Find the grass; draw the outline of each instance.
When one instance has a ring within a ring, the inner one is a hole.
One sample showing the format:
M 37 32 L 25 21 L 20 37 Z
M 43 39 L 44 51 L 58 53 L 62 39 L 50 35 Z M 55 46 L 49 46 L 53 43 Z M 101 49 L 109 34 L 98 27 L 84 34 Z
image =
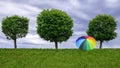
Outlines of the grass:
M 90 51 L 84 51 L 76 49 L 57 49 L 59 50 L 51 49 L 0 49 L 0 68 L 119 68 L 120 66 L 120 49 L 100 49 L 102 50 L 97 49 Z

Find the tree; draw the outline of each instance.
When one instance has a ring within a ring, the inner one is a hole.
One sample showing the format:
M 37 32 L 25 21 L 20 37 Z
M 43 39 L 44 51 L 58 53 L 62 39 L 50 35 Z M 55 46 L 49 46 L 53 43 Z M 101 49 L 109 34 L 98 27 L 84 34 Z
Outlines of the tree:
M 22 17 L 15 15 L 14 15 L 10 17 L 7 16 L 6 18 L 3 18 L 2 23 L 2 32 L 6 35 L 7 39 L 12 40 L 10 39 L 14 40 L 14 48 L 17 48 L 16 42 L 18 37 L 19 38 L 25 37 L 28 32 L 28 25 L 29 19 L 27 19 L 27 18 L 22 16 Z
M 114 17 L 110 16 L 112 15 L 102 14 L 100 14 L 98 15 L 90 21 L 88 31 L 87 29 L 87 34 L 94 37 L 96 40 L 100 41 L 100 50 L 102 47 L 102 43 L 105 41 L 109 41 L 116 38 L 117 37 L 117 33 L 115 31 L 117 26 L 117 22 L 115 21 Z
M 73 21 L 71 17 L 65 12 L 61 10 L 55 9 L 45 9 L 38 15 L 37 20 L 37 33 L 41 36 L 39 37 L 43 38 L 48 41 L 53 42 L 55 43 L 55 47 L 57 50 L 58 46 L 58 42 L 60 42 L 68 40 L 70 36 L 71 36 L 73 32 L 72 29 L 73 25 Z

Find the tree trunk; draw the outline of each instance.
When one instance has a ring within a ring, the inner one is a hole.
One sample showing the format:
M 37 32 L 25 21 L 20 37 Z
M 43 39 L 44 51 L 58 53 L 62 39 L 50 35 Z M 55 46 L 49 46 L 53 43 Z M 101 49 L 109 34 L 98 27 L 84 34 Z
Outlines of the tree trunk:
M 104 41 L 100 41 L 100 49 L 102 49 L 102 42 Z
M 15 50 L 17 48 L 16 41 L 18 40 L 14 39 L 14 46 Z
M 55 48 L 58 49 L 58 42 L 55 42 Z

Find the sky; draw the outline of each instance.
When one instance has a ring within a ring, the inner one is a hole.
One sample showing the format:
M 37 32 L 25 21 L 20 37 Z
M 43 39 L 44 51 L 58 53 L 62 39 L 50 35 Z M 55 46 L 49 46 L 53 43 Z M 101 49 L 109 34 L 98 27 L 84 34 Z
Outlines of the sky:
M 30 19 L 29 24 L 29 30 L 27 35 L 25 36 L 27 37 L 17 39 L 17 47 L 20 48 L 54 48 L 54 43 L 52 42 L 47 41 L 41 38 L 40 37 L 36 32 L 36 18 L 39 13 L 44 9 L 49 9 L 53 8 L 62 10 L 66 12 L 67 12 L 67 14 L 71 16 L 73 20 L 74 25 L 73 28 L 73 33 L 71 37 L 66 41 L 61 43 L 60 42 L 58 48 L 77 48 L 76 45 L 76 39 L 80 37 L 81 36 L 86 36 L 86 30 L 88 29 L 89 21 L 97 15 L 100 14 L 107 14 L 111 15 L 116 19 L 117 23 L 117 28 L 115 32 L 117 32 L 117 38 L 114 39 L 108 42 L 103 42 L 103 48 L 120 48 L 120 42 L 117 40 L 120 40 L 120 4 L 120 0 L 0 0 L 0 48 L 14 48 L 13 40 L 7 40 L 5 35 L 2 32 L 1 27 L 2 19 L 6 17 L 7 16 L 17 15 L 26 17 Z M 99 46 L 99 40 L 97 43 L 97 49 Z

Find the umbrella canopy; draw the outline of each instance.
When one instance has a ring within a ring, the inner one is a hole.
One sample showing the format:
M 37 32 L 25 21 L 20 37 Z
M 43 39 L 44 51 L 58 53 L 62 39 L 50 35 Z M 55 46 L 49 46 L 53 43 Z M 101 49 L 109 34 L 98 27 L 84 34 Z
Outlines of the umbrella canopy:
M 83 37 L 79 37 L 76 41 L 76 45 L 79 49 L 86 50 L 91 50 L 95 48 L 96 48 L 96 41 L 93 37 L 89 36 L 81 36 Z

